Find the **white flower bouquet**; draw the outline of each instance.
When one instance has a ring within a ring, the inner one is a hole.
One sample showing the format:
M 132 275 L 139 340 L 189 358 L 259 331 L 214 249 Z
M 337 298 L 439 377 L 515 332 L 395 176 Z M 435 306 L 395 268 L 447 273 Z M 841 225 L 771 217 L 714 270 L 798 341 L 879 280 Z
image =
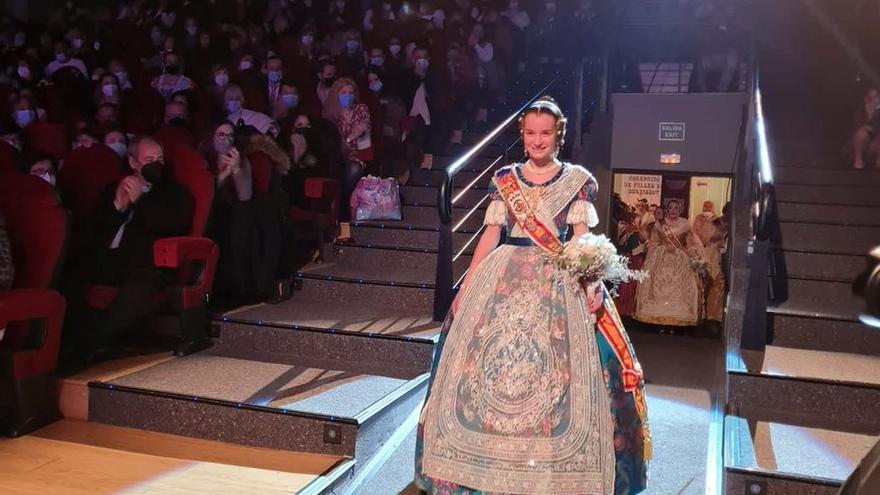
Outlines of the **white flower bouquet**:
M 602 280 L 614 285 L 634 281 L 640 281 L 645 279 L 647 275 L 644 271 L 630 269 L 628 265 L 629 261 L 627 257 L 618 254 L 615 246 L 606 236 L 587 233 L 572 239 L 565 243 L 562 253 L 547 255 L 547 261 L 559 269 L 579 278 L 584 278 L 591 281 Z
M 704 278 L 708 276 L 708 262 L 704 259 L 698 256 L 694 256 L 689 258 L 689 262 L 690 266 L 697 274 L 699 276 Z

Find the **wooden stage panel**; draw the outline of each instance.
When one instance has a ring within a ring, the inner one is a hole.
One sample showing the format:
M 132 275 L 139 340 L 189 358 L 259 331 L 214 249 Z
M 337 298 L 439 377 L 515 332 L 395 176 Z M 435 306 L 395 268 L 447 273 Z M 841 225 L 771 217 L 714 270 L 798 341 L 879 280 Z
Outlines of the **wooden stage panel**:
M 89 494 L 118 493 L 139 494 L 254 493 L 269 494 L 294 493 L 340 460 L 334 456 L 302 454 L 238 446 L 71 420 L 63 420 L 30 435 L 14 439 L 0 439 L 0 476 L 3 494 Z

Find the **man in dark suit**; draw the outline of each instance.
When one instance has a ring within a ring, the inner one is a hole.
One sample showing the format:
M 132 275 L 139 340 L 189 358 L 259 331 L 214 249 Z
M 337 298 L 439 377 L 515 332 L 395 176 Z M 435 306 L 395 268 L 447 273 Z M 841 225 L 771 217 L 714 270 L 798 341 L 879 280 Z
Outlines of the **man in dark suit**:
M 119 294 L 108 307 L 96 317 L 94 326 L 82 336 L 84 357 L 93 359 L 107 348 L 114 336 L 131 327 L 153 311 L 155 294 L 171 282 L 171 273 L 154 266 L 153 246 L 156 239 L 189 234 L 194 206 L 192 197 L 184 186 L 166 177 L 164 152 L 160 144 L 150 137 L 140 136 L 133 140 L 130 147 L 129 164 L 133 172 L 104 191 L 95 213 L 92 253 L 93 261 L 87 264 L 89 283 L 119 287 Z

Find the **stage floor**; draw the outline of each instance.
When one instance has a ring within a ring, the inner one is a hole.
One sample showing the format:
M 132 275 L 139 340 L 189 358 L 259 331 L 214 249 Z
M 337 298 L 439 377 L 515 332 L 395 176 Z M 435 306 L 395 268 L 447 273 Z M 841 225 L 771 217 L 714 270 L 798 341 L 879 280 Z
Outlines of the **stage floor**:
M 238 495 L 243 493 L 278 494 L 294 493 L 335 465 L 340 459 L 334 456 L 285 452 L 227 444 L 67 419 L 55 423 L 29 435 L 14 439 L 0 438 L 0 475 L 3 493 L 8 495 L 57 494 L 71 495 L 126 494 L 186 494 L 205 493 Z

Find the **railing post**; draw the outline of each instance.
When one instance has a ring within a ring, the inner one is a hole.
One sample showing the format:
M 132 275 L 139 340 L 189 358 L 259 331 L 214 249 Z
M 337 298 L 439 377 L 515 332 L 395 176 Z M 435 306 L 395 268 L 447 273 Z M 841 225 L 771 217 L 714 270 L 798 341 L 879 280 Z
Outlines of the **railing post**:
M 452 303 L 453 280 L 453 265 L 452 258 L 453 254 L 452 231 L 452 206 L 450 201 L 452 184 L 452 178 L 448 172 L 445 175 L 438 194 L 438 202 L 440 213 L 440 225 L 438 235 L 438 252 L 436 268 L 433 317 L 435 321 L 443 321 Z

